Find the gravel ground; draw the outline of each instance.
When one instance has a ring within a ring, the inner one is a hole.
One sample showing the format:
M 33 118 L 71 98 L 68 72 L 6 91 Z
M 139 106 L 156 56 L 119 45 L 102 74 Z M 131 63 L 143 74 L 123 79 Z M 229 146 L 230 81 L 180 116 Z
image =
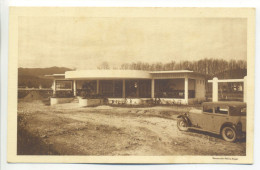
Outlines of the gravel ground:
M 49 106 L 40 101 L 35 101 L 27 102 L 19 101 L 18 106 L 18 148 L 17 153 L 21 155 L 116 155 L 151 156 L 157 156 L 162 155 L 166 156 L 173 155 L 246 155 L 246 142 L 242 141 L 235 143 L 230 143 L 222 140 L 220 136 L 208 133 L 195 131 L 187 132 L 179 132 L 176 125 L 176 120 L 178 113 L 188 111 L 190 107 L 158 107 L 136 108 L 122 108 L 118 107 L 102 106 L 86 108 L 79 108 L 77 103 L 60 104 L 53 106 Z

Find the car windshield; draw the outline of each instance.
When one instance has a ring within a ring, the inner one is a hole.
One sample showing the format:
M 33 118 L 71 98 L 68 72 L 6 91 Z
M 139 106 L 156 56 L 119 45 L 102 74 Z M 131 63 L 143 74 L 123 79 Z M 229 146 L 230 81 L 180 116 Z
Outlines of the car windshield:
M 230 107 L 230 115 L 235 116 L 239 116 L 244 115 L 242 116 L 246 115 L 246 108 L 236 107 Z

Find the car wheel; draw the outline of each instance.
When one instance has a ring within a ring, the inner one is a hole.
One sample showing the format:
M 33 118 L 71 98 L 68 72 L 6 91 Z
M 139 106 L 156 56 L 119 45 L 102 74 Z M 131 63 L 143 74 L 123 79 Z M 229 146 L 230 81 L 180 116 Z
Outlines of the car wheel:
M 180 131 L 188 131 L 188 124 L 185 119 L 181 118 L 178 118 L 177 122 L 177 126 Z
M 236 131 L 233 127 L 227 126 L 223 128 L 221 134 L 222 132 L 222 135 L 223 139 L 229 142 L 233 142 L 237 139 L 237 135 Z

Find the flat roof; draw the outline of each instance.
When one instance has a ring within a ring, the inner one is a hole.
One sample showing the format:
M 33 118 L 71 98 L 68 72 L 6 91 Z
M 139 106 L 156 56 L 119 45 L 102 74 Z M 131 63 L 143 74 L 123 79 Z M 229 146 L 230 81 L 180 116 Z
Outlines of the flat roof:
M 164 77 L 164 75 L 169 78 L 169 74 L 171 79 L 176 77 L 181 78 L 185 75 L 182 74 L 188 75 L 191 74 L 203 76 L 205 76 L 201 74 L 193 71 L 187 70 L 182 70 L 162 71 L 152 71 L 132 70 L 76 70 L 74 71 L 66 71 L 65 74 L 61 74 L 45 75 L 45 76 L 57 78 L 64 77 L 62 78 L 73 80 L 83 80 L 104 79 L 108 79 L 106 80 L 113 79 L 150 79 L 154 78 L 157 79 L 159 75 Z
M 55 77 L 53 78 L 58 77 L 65 77 L 65 74 L 54 74 L 50 75 L 44 75 L 47 77 Z
M 150 73 L 146 71 L 132 70 L 80 70 L 78 71 L 66 71 L 65 74 L 65 79 L 151 79 L 151 75 Z

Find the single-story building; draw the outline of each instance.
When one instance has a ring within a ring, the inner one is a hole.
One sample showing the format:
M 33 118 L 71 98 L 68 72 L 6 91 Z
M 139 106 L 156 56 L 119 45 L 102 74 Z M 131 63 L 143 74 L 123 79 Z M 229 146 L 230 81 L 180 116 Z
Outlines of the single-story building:
M 187 70 L 163 71 L 148 71 L 126 70 L 81 70 L 77 71 L 66 71 L 65 74 L 60 74 L 46 75 L 54 78 L 53 89 L 53 95 L 61 91 L 67 91 L 71 92 L 73 96 L 79 96 L 86 93 L 93 94 L 98 94 L 108 99 L 109 102 L 121 102 L 128 99 L 130 103 L 135 104 L 140 103 L 140 101 L 151 100 L 157 100 L 162 104 L 170 104 L 174 103 L 183 104 L 189 104 L 204 101 L 205 99 L 205 76 L 199 73 Z

